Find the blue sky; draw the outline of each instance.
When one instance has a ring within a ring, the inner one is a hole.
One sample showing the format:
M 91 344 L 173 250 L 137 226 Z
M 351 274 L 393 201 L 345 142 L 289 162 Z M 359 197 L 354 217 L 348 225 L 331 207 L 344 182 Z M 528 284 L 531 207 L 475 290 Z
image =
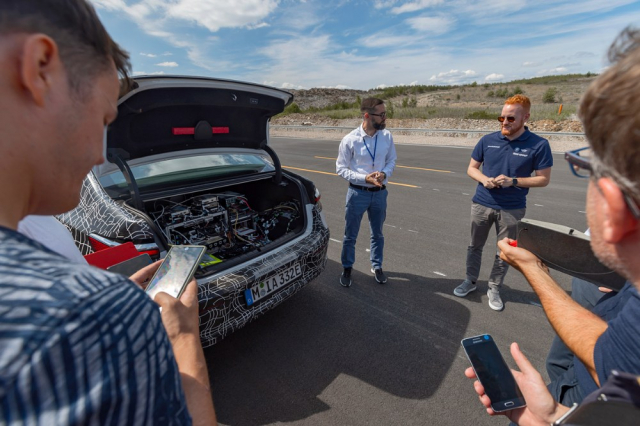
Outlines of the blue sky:
M 458 84 L 496 82 L 554 74 L 599 72 L 607 65 L 605 53 L 617 33 L 629 24 L 640 26 L 640 1 L 620 0 L 411 0 L 321 0 L 91 0 L 113 38 L 130 53 L 135 74 L 157 74 L 198 75 L 247 81 L 292 89 L 327 87 L 361 89 L 410 84 Z

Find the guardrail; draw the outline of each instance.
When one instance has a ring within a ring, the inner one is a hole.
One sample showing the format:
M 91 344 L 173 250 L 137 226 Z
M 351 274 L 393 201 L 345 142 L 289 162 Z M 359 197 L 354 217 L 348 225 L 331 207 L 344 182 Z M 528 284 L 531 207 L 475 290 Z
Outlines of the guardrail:
M 388 128 L 388 130 L 395 132 L 399 131 L 413 133 L 457 133 L 480 134 L 488 134 L 493 132 L 496 130 L 480 130 L 458 129 L 426 129 L 404 128 Z M 349 131 L 353 130 L 353 127 L 341 126 L 314 126 L 292 125 L 270 125 L 270 128 L 275 129 L 311 130 L 338 130 Z M 554 132 L 534 131 L 537 135 L 548 136 L 566 136 L 585 137 L 584 133 L 570 132 Z

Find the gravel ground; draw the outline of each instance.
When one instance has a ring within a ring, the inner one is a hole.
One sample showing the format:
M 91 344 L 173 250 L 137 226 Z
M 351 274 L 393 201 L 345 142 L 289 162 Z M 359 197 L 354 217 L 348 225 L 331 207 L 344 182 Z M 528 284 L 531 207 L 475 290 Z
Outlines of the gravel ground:
M 430 132 L 426 128 L 424 133 L 394 131 L 394 128 L 389 128 L 394 137 L 394 142 L 400 144 L 432 145 L 443 146 L 458 146 L 473 147 L 478 141 L 481 135 L 477 133 L 438 133 Z M 338 143 L 348 131 L 343 129 L 317 129 L 313 127 L 306 127 L 298 129 L 285 129 L 271 126 L 270 131 L 270 137 L 289 137 L 311 139 L 334 140 Z M 587 144 L 586 139 L 582 136 L 544 135 L 549 141 L 553 152 L 563 152 L 582 147 Z

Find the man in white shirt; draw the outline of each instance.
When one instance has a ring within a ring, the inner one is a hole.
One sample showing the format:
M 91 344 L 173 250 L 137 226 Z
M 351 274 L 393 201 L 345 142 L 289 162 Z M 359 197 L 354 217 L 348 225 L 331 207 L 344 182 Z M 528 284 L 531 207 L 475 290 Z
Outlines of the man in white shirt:
M 79 263 L 86 264 L 86 261 L 78 249 L 72 236 L 67 228 L 53 216 L 45 215 L 30 215 L 22 219 L 18 224 L 18 232 L 29 237 L 34 240 L 39 242 L 46 247 L 53 251 L 58 253 L 72 261 Z
M 386 217 L 387 195 L 386 185 L 394 169 L 397 156 L 391 133 L 386 128 L 386 110 L 383 100 L 375 98 L 365 98 L 360 105 L 363 116 L 363 124 L 344 137 L 340 144 L 336 167 L 337 174 L 349 182 L 349 186 L 346 199 L 345 228 L 341 260 L 344 269 L 340 279 L 341 286 L 348 287 L 352 284 L 351 273 L 355 258 L 355 246 L 363 215 L 367 211 L 370 224 L 371 235 L 370 258 L 373 273 L 377 282 L 381 284 L 387 283 L 387 279 L 382 269 L 384 244 L 383 225 Z

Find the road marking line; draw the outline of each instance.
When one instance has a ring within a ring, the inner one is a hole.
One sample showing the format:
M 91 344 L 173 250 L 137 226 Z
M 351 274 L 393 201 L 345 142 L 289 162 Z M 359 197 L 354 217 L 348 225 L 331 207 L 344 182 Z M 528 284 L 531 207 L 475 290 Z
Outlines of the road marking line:
M 464 195 L 468 196 L 470 194 L 466 193 L 462 193 L 462 195 Z
M 342 243 L 342 241 L 331 238 L 329 239 L 332 241 L 338 243 Z
M 370 252 L 371 250 L 370 249 L 366 249 L 366 252 Z
M 533 204 L 536 206 L 543 207 L 543 205 L 537 204 Z
M 303 171 L 328 175 L 339 177 L 336 173 L 325 172 L 321 171 L 313 170 L 282 165 L 283 168 L 288 169 Z M 388 182 L 389 185 L 394 185 L 403 186 L 407 187 L 420 189 L 421 187 L 419 186 L 407 184 L 398 183 L 392 182 Z
M 539 303 L 530 301 L 529 304 L 534 306 L 542 308 L 542 305 Z
M 417 233 L 419 233 L 419 231 L 412 230 L 408 230 L 408 232 Z
M 446 276 L 446 275 L 442 273 L 437 271 L 433 271 L 434 274 L 441 276 Z
M 579 211 L 579 213 L 587 214 L 586 213 L 586 211 Z
M 392 225 L 384 224 L 384 226 L 392 227 L 393 228 L 397 228 L 397 227 Z
M 445 170 L 436 169 L 406 166 L 397 165 L 394 167 L 401 168 L 414 169 L 418 170 L 431 171 L 446 173 L 454 173 L 456 172 Z M 319 156 L 314 156 L 314 158 L 331 160 L 335 161 L 337 160 L 336 158 Z
M 438 192 L 441 190 L 437 189 L 434 188 L 433 191 L 438 191 Z

